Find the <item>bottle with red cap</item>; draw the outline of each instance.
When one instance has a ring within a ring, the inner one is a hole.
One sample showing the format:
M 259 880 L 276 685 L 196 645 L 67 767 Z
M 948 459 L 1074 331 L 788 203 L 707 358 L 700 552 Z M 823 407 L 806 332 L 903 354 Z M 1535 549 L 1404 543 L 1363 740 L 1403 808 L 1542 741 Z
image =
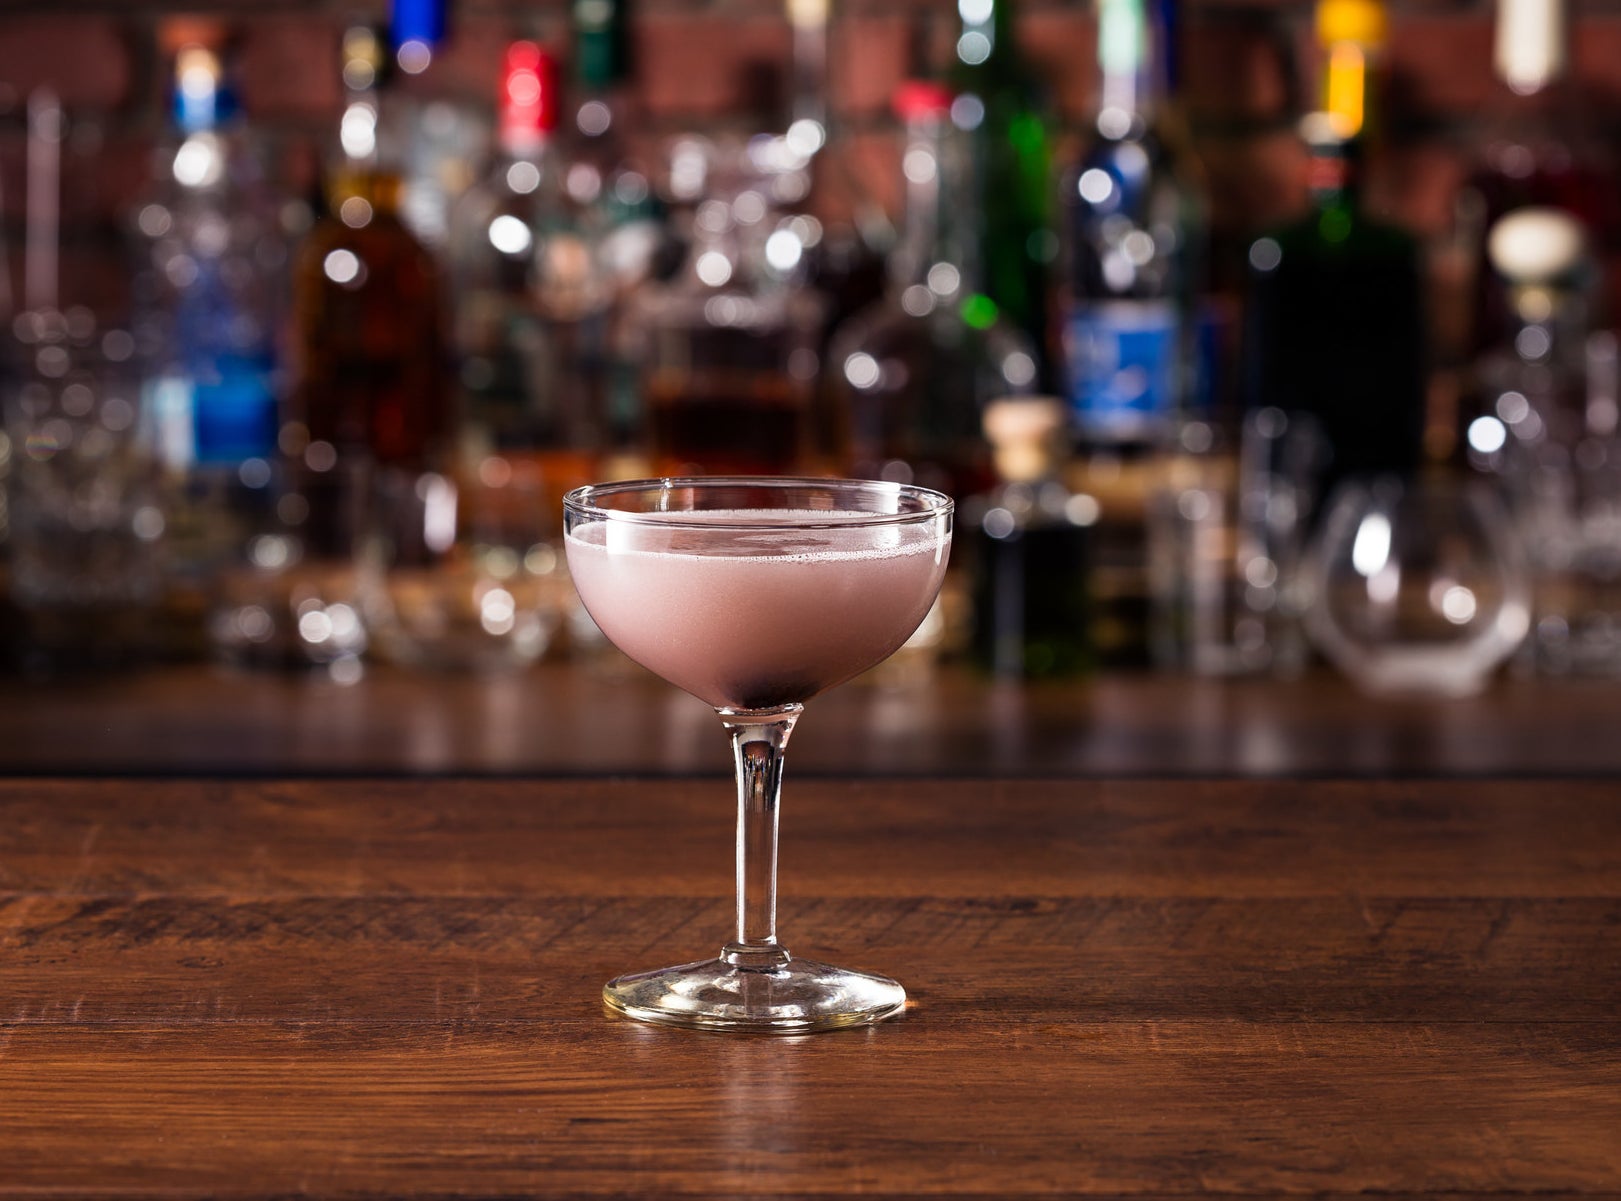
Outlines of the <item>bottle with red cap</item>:
M 899 88 L 894 103 L 905 130 L 902 164 L 905 195 L 903 223 L 884 295 L 841 325 L 830 347 L 828 370 L 846 431 L 849 471 L 858 477 L 890 479 L 938 488 L 961 498 L 982 490 L 990 481 L 988 455 L 981 432 L 982 409 L 993 399 L 1033 391 L 1037 374 L 1035 350 L 983 290 L 978 220 L 967 184 L 970 165 L 967 141 L 951 123 L 952 92 L 932 82 L 912 81 Z
M 507 49 L 498 102 L 498 151 L 485 177 L 461 196 L 451 214 L 452 350 L 462 415 L 458 449 L 464 466 L 484 471 L 522 468 L 539 475 L 543 488 L 559 492 L 588 481 L 604 443 L 607 401 L 603 395 L 608 321 L 613 291 L 602 265 L 601 238 L 591 210 L 572 198 L 566 184 L 566 165 L 557 138 L 559 100 L 557 63 L 547 49 L 532 41 L 517 41 Z

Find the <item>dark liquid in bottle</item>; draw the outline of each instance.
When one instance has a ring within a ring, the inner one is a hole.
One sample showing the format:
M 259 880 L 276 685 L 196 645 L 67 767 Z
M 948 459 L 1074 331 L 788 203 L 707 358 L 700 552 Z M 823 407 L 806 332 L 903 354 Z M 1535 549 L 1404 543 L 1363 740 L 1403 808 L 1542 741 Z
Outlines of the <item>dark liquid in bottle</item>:
M 689 375 L 658 375 L 649 384 L 646 398 L 649 440 L 654 470 L 661 475 L 696 474 L 792 474 L 810 470 L 808 405 L 805 394 L 779 375 L 748 372 L 709 372 Z
M 1082 672 L 1093 666 L 1094 654 L 1090 631 L 1091 602 L 1088 579 L 1090 536 L 1087 528 L 1066 523 L 1026 527 L 999 538 L 982 528 L 974 532 L 975 578 L 973 655 L 978 665 L 999 675 L 1030 677 L 1062 676 Z
M 1278 234 L 1281 262 L 1272 270 L 1252 274 L 1248 359 L 1251 404 L 1311 414 L 1323 430 L 1330 458 L 1318 488 L 1319 504 L 1337 482 L 1353 474 L 1382 472 L 1409 473 L 1421 463 L 1424 426 L 1425 349 L 1420 266 L 1416 244 L 1400 231 L 1358 219 L 1341 242 L 1328 242 L 1316 235 L 1315 222 Z

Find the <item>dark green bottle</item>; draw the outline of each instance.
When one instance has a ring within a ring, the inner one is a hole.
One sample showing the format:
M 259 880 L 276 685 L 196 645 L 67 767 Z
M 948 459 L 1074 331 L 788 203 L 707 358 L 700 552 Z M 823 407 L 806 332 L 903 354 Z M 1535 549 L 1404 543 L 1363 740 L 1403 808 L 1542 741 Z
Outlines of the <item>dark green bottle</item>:
M 1051 131 L 1046 97 L 1032 69 L 1020 55 L 1015 38 L 1016 18 L 1013 0 L 964 0 L 957 6 L 962 18 L 951 81 L 957 93 L 951 114 L 955 125 L 969 133 L 973 163 L 973 196 L 980 220 L 979 257 L 984 275 L 984 289 L 1007 322 L 1024 333 L 1037 348 L 1047 345 L 1047 275 L 1057 255 L 1058 241 L 1051 225 Z
M 1322 500 L 1335 483 L 1352 474 L 1413 471 L 1422 461 L 1425 414 L 1425 342 L 1420 249 L 1411 234 L 1368 215 L 1360 203 L 1357 175 L 1368 144 L 1376 98 L 1369 81 L 1383 35 L 1383 11 L 1370 0 L 1326 0 L 1319 10 L 1318 27 L 1327 60 L 1323 108 L 1307 116 L 1302 128 L 1311 156 L 1312 209 L 1303 218 L 1254 240 L 1249 249 L 1249 297 L 1245 381 L 1250 406 L 1311 414 L 1324 434 L 1330 458 L 1316 492 Z

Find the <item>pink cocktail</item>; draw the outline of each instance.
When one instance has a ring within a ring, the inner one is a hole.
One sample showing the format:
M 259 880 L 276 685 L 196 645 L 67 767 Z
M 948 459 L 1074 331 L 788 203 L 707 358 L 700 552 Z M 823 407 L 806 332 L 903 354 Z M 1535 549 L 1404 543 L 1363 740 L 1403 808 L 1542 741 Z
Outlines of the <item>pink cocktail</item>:
M 641 1019 L 682 1025 L 792 1032 L 860 1024 L 890 1016 L 905 1005 L 902 987 L 886 978 L 795 959 L 776 940 L 774 925 L 776 836 L 783 750 L 805 700 L 881 662 L 915 632 L 942 585 L 950 541 L 953 504 L 943 494 L 879 482 L 766 478 L 699 478 L 605 484 L 577 490 L 565 498 L 566 554 L 580 599 L 604 633 L 631 658 L 714 707 L 731 735 L 739 780 L 737 935 L 717 959 L 616 978 L 603 991 L 609 1007 Z

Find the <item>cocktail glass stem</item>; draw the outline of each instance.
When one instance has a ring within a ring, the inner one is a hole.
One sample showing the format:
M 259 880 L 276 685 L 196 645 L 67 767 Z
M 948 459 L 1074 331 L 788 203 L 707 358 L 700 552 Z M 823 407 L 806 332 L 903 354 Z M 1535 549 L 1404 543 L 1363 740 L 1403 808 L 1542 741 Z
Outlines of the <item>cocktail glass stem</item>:
M 775 927 L 778 828 L 781 785 L 787 743 L 803 706 L 793 704 L 766 710 L 717 710 L 731 737 L 737 778 L 738 810 L 736 845 L 736 938 L 723 949 L 722 961 L 743 971 L 772 971 L 787 965 L 791 955 L 777 943 Z

